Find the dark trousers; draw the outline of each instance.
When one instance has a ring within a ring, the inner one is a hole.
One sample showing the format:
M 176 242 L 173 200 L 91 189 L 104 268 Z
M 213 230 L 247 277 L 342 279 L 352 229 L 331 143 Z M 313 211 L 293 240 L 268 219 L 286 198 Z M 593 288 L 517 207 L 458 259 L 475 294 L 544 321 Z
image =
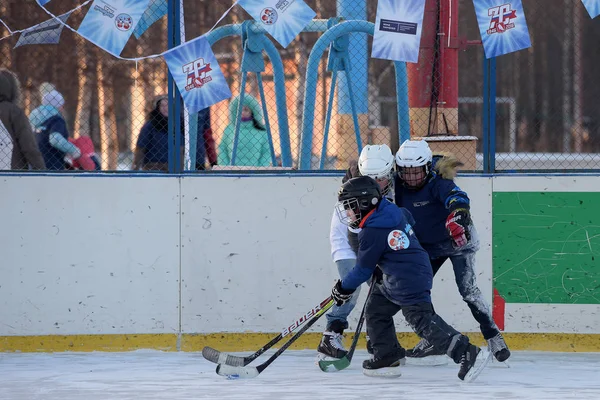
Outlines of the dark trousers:
M 468 338 L 457 331 L 443 320 L 439 315 L 435 314 L 431 303 L 423 303 L 400 306 L 390 301 L 382 292 L 378 283 L 373 289 L 366 306 L 366 322 L 373 353 L 376 359 L 382 358 L 391 353 L 404 352 L 397 339 L 393 317 L 398 311 L 402 310 L 403 316 L 418 336 L 425 339 L 436 348 L 445 350 L 450 357 L 459 362 L 461 356 L 469 344 Z
M 481 332 L 486 340 L 496 336 L 499 332 L 498 328 L 494 321 L 489 307 L 476 283 L 476 277 L 474 267 L 475 252 L 461 252 L 455 255 L 439 257 L 430 259 L 432 265 L 434 277 L 445 261 L 450 258 L 453 268 L 456 282 L 459 292 L 463 299 L 467 304 L 475 320 L 479 323 Z

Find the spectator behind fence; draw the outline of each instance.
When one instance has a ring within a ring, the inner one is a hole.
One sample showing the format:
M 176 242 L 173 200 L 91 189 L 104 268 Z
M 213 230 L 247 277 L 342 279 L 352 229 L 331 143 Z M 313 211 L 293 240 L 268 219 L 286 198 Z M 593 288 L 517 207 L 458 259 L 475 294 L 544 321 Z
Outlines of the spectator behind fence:
M 196 149 L 196 161 L 195 170 L 205 170 L 206 166 L 205 164 L 207 159 L 211 167 L 217 165 L 217 153 L 211 125 L 210 107 L 198 112 L 198 126 L 197 133 L 198 137 Z
M 64 104 L 64 97 L 56 90 L 51 90 L 43 93 L 41 105 L 32 111 L 29 117 L 30 122 L 34 129 L 37 136 L 38 146 L 46 164 L 47 169 L 52 170 L 64 170 L 66 167 L 65 157 L 68 156 L 74 159 L 78 159 L 81 155 L 79 148 L 73 144 L 69 142 L 69 135 L 66 123 L 62 113 Z
M 25 170 L 29 168 L 38 170 L 45 169 L 44 161 L 38 147 L 30 125 L 24 112 L 18 105 L 20 96 L 20 87 L 19 82 L 15 74 L 5 68 L 0 68 L 0 170 Z
M 168 98 L 165 96 L 158 96 L 153 103 L 153 108 L 148 117 L 148 120 L 141 129 L 136 146 L 132 169 L 137 170 L 141 168 L 146 171 L 157 171 L 168 172 L 168 142 L 169 138 L 168 129 Z M 183 129 L 184 123 L 182 119 L 181 124 L 181 141 L 180 154 L 181 166 L 183 166 L 184 133 Z
M 252 96 L 245 93 L 241 117 L 237 152 L 234 165 L 239 166 L 250 166 L 263 167 L 271 165 L 271 156 L 268 141 L 267 133 L 263 124 L 263 117 L 262 110 L 258 101 Z M 231 161 L 235 131 L 235 123 L 239 101 L 239 96 L 233 98 L 229 105 L 230 123 L 225 129 L 222 139 L 218 147 L 218 165 L 230 165 Z

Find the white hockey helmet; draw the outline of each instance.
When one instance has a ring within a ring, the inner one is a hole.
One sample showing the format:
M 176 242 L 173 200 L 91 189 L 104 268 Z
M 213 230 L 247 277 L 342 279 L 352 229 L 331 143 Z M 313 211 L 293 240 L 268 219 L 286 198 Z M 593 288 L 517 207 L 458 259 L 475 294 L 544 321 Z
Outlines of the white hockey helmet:
M 432 152 L 428 144 L 425 140 L 406 140 L 400 147 L 395 157 L 396 164 L 398 168 L 398 173 L 400 178 L 406 186 L 414 188 L 419 188 L 423 186 L 431 171 L 431 167 L 433 156 Z
M 388 193 L 392 185 L 393 179 L 394 156 L 389 146 L 384 144 L 380 145 L 366 145 L 361 152 L 358 162 L 359 173 L 363 176 L 368 176 L 376 180 L 380 183 L 381 188 L 384 195 Z

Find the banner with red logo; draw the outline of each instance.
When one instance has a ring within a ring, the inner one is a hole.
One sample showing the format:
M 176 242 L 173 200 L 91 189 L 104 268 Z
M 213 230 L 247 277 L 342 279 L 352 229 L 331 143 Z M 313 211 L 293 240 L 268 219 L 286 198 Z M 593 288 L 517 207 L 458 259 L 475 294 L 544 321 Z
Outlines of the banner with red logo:
M 81 35 L 93 43 L 114 55 L 120 55 L 142 15 L 148 7 L 149 0 L 94 0 L 78 30 Z
M 589 14 L 591 18 L 594 18 L 600 15 L 600 0 L 582 0 L 582 2 Z
M 203 36 L 164 52 L 163 56 L 180 92 L 185 104 L 188 108 L 190 114 L 197 112 L 232 96 L 230 89 L 207 39 Z
M 531 43 L 523 7 L 521 0 L 514 0 L 510 2 L 499 0 L 474 0 L 474 4 L 483 45 L 486 58 L 491 58 L 506 54 L 531 47 Z
M 287 47 L 291 42 L 317 14 L 302 0 L 240 0 L 238 4 L 244 8 L 256 21 L 260 22 L 267 32 L 284 47 Z

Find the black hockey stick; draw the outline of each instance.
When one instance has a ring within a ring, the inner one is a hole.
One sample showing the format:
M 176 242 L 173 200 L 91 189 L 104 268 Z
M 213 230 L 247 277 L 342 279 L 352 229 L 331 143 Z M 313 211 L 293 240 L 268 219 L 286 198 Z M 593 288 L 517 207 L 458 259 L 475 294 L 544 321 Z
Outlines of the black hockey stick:
M 202 354 L 205 359 L 214 363 L 242 367 L 249 364 L 276 344 L 311 318 L 318 313 L 331 301 L 331 297 L 328 297 L 317 306 L 312 308 L 312 309 L 283 330 L 282 332 L 267 343 L 254 353 L 248 356 L 243 357 L 231 355 L 227 353 L 223 353 L 211 347 L 207 346 L 202 349 Z
M 305 332 L 326 312 L 333 306 L 334 300 L 330 297 L 325 305 L 309 320 L 307 324 L 303 327 L 295 334 L 276 352 L 266 361 L 256 367 L 244 366 L 233 366 L 225 364 L 221 364 L 217 365 L 216 370 L 217 374 L 231 378 L 255 378 L 271 364 Z
M 356 348 L 360 333 L 364 322 L 365 316 L 366 307 L 374 286 L 376 284 L 373 279 L 370 286 L 366 299 L 361 312 L 352 343 L 346 355 L 340 359 L 334 360 L 320 360 L 318 363 L 320 369 L 324 372 L 333 372 L 342 370 L 350 366 L 352 358 Z

